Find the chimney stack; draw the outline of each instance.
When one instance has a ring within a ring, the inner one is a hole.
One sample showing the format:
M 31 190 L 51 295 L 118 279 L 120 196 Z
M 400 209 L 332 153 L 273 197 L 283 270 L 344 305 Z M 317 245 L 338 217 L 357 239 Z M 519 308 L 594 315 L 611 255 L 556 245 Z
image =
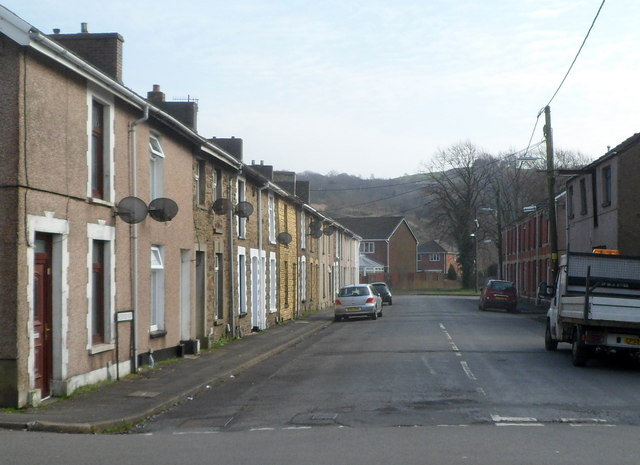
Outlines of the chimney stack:
M 147 100 L 148 100 L 152 103 L 156 104 L 161 103 L 165 101 L 165 95 L 160 89 L 160 85 L 156 84 L 153 85 L 153 90 L 148 92 L 147 93 Z
M 54 34 L 50 36 L 51 38 L 72 51 L 117 81 L 122 83 L 122 56 L 124 39 L 119 33 L 100 33 L 92 34 L 88 32 L 88 27 L 87 23 L 81 23 L 81 32 L 77 34 L 60 34 L 60 29 L 54 29 Z
M 147 92 L 147 100 L 154 105 L 166 112 L 191 129 L 195 131 L 197 130 L 197 114 L 198 108 L 196 100 L 178 101 L 165 101 L 165 95 L 160 89 L 160 85 L 154 83 L 152 91 Z

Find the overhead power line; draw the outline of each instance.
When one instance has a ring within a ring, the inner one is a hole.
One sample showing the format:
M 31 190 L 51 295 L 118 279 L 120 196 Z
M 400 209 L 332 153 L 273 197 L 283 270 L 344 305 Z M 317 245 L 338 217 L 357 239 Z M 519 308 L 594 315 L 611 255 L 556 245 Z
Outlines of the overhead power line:
M 549 101 L 546 106 L 549 106 L 556 96 L 560 90 L 566 80 L 578 58 L 587 40 L 604 5 L 605 0 L 603 0 L 594 18 L 578 51 L 565 75 L 560 84 L 554 93 Z M 538 119 L 541 114 L 543 110 L 538 114 Z
M 559 92 L 566 80 L 578 58 L 587 40 L 604 5 L 606 0 L 602 0 L 600 7 L 599 7 L 595 16 L 572 62 L 560 83 L 556 90 L 546 105 L 537 113 L 536 119 L 529 141 L 525 154 L 529 152 L 529 147 L 534 136 L 540 117 L 544 112 L 545 108 L 549 106 Z
M 384 188 L 413 184 L 413 185 L 424 182 L 426 181 L 407 181 L 407 182 L 388 184 L 380 185 L 376 186 L 356 187 L 344 188 L 328 189 L 330 188 L 324 189 L 311 189 L 311 192 L 334 192 L 343 191 L 360 190 L 364 190 Z
M 331 210 L 323 211 L 323 213 L 329 214 L 351 208 L 356 207 L 368 205 L 374 203 L 380 202 L 394 198 L 414 192 L 420 190 L 424 189 L 425 186 L 421 186 L 417 188 L 409 190 L 408 191 L 383 198 L 374 200 L 367 202 L 346 206 L 339 208 Z

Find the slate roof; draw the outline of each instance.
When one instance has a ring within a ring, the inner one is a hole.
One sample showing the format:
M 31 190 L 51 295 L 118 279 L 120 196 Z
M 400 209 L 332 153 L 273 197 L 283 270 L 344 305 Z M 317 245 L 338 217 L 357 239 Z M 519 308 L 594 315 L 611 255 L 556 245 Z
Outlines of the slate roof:
M 347 217 L 343 218 L 337 218 L 336 221 L 357 234 L 364 240 L 385 240 L 389 239 L 400 224 L 404 221 L 404 217 Z
M 418 254 L 433 253 L 449 253 L 454 254 L 458 253 L 456 249 L 440 241 L 432 240 L 419 244 L 418 249 Z

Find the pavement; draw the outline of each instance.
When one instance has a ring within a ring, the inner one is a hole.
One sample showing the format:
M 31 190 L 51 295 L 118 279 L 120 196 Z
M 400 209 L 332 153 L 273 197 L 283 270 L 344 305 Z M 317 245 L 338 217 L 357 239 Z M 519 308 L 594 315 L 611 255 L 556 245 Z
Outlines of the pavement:
M 218 383 L 222 382 L 267 359 L 296 345 L 330 325 L 333 320 L 333 309 L 327 309 L 230 342 L 224 346 L 202 352 L 198 355 L 185 357 L 151 367 L 143 366 L 137 374 L 123 375 L 119 381 L 111 381 L 73 394 L 67 398 L 55 398 L 43 402 L 39 407 L 16 410 L 0 409 L 0 428 L 18 430 L 79 433 L 123 432 L 154 415 L 170 409 Z M 520 303 L 517 313 L 530 314 L 535 317 L 546 314 L 546 307 L 527 303 Z
M 123 432 L 150 417 L 164 411 L 221 382 L 235 376 L 242 371 L 294 346 L 331 324 L 333 320 L 333 309 L 327 309 L 232 341 L 221 347 L 205 351 L 196 356 L 188 356 L 151 367 L 143 366 L 139 373 L 123 376 L 117 381 L 108 382 L 93 389 L 84 390 L 67 398 L 46 400 L 39 407 L 16 410 L 0 408 L 0 428 L 18 430 L 78 433 Z

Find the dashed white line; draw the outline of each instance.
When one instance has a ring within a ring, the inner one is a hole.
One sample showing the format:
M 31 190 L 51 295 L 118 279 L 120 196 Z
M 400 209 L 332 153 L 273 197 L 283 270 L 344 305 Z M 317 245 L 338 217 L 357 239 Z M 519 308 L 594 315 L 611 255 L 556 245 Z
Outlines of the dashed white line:
M 220 432 L 216 431 L 189 431 L 187 432 L 175 432 L 171 433 L 174 435 L 178 435 L 205 434 L 217 434 Z
M 436 371 L 432 368 L 428 362 L 427 358 L 424 356 L 420 358 L 427 369 L 428 369 L 430 374 L 435 376 L 436 375 L 437 375 Z
M 467 362 L 465 361 L 461 361 L 460 363 L 463 369 L 463 370 L 469 379 L 474 381 L 477 380 L 477 379 L 469 367 Z
M 538 422 L 537 418 L 531 417 L 505 417 L 498 415 L 492 414 L 491 417 L 493 422 L 506 422 L 510 423 L 519 422 Z

